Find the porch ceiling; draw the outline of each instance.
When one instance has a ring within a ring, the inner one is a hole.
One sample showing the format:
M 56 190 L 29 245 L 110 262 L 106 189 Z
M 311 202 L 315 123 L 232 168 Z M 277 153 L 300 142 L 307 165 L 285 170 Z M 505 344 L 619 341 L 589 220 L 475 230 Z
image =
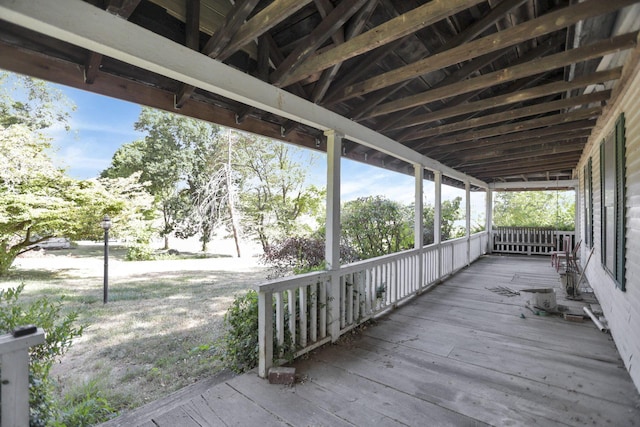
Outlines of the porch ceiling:
M 213 73 L 218 60 L 372 130 L 446 166 L 486 182 L 556 181 L 570 180 L 585 143 L 622 76 L 622 54 L 637 47 L 640 0 L 575 1 L 553 0 L 449 0 L 445 1 L 389 0 L 246 0 L 231 2 L 226 0 L 89 0 L 85 1 L 158 35 L 207 55 Z M 113 58 L 41 32 L 0 20 L 0 67 L 82 89 L 184 114 L 316 149 L 325 149 L 323 130 L 312 123 L 238 101 L 123 60 Z M 414 173 L 406 158 L 400 160 L 387 150 L 373 148 L 346 136 L 342 156 L 405 173 Z M 177 57 L 166 57 L 167 69 Z

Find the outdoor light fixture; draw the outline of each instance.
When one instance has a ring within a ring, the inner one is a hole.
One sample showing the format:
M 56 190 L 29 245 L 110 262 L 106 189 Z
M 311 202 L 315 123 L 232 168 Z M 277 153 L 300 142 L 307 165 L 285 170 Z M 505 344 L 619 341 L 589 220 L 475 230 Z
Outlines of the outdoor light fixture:
M 106 304 L 108 300 L 108 257 L 109 251 L 108 247 L 109 235 L 109 230 L 111 227 L 111 221 L 108 215 L 105 214 L 101 222 L 101 226 L 104 231 L 104 271 L 103 294 L 103 303 Z

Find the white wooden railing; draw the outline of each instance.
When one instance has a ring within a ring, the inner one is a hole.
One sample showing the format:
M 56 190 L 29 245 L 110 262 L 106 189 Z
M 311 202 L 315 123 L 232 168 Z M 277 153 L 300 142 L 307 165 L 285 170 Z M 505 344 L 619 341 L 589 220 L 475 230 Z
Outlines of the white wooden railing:
M 514 254 L 539 255 L 545 255 L 551 252 L 564 250 L 561 245 L 566 235 L 571 238 L 571 249 L 575 244 L 575 231 L 569 231 L 551 230 L 534 227 L 499 227 L 492 230 L 492 252 Z M 543 229 L 544 234 L 540 233 Z
M 15 338 L 10 334 L 0 335 L 0 356 L 1 378 L 0 386 L 1 400 L 1 420 L 0 425 L 4 427 L 27 427 L 29 423 L 29 356 L 28 351 L 30 347 L 38 345 L 44 342 L 44 330 L 39 327 L 35 333 Z
M 468 265 L 487 252 L 488 232 L 473 234 L 470 238 L 461 238 L 346 265 L 334 271 L 323 271 L 274 280 L 257 286 L 259 297 L 259 335 L 260 353 L 259 376 L 266 377 L 274 359 L 279 359 L 283 348 L 292 348 L 294 357 L 298 357 L 328 342 L 336 340 L 343 334 L 381 313 L 419 294 L 427 288 Z

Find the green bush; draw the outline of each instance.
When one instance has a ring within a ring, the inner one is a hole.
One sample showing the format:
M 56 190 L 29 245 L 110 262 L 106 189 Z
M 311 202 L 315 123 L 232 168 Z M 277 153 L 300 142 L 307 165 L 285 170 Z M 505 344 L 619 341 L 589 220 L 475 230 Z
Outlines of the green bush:
M 153 251 L 151 247 L 147 244 L 135 243 L 127 248 L 127 253 L 125 257 L 126 261 L 147 261 L 155 259 Z
M 224 320 L 226 331 L 218 343 L 219 355 L 225 367 L 237 373 L 245 372 L 257 366 L 259 361 L 258 324 L 258 293 L 254 290 L 250 290 L 243 295 L 236 296 L 232 304 L 225 315 Z M 290 345 L 282 347 L 278 346 L 276 334 L 274 329 L 274 359 L 284 359 L 289 361 L 293 359 L 294 348 Z M 291 335 L 288 329 L 288 317 L 285 313 L 285 343 L 291 343 Z M 275 318 L 273 323 L 275 328 Z
M 249 370 L 257 365 L 259 349 L 258 344 L 258 295 L 256 291 L 252 290 L 243 295 L 236 296 L 232 304 L 225 315 L 224 320 L 226 331 L 220 342 L 221 358 L 225 366 L 234 372 L 239 373 Z
M 117 412 L 102 395 L 98 382 L 94 380 L 83 385 L 79 390 L 70 392 L 65 396 L 64 403 L 64 408 L 61 412 L 59 421 L 54 423 L 55 427 L 89 426 L 103 422 L 115 416 Z
M 45 329 L 45 342 L 41 345 L 29 349 L 30 361 L 29 389 L 30 393 L 30 426 L 44 426 L 52 424 L 59 415 L 53 392 L 54 388 L 49 376 L 51 367 L 69 348 L 74 338 L 81 336 L 84 326 L 75 326 L 78 315 L 75 311 L 65 315 L 61 314 L 62 306 L 62 298 L 53 301 L 45 297 L 40 298 L 28 304 L 22 304 L 19 300 L 20 295 L 24 289 L 24 283 L 16 288 L 10 288 L 6 290 L 0 290 L 0 333 L 8 333 L 18 326 L 33 324 Z

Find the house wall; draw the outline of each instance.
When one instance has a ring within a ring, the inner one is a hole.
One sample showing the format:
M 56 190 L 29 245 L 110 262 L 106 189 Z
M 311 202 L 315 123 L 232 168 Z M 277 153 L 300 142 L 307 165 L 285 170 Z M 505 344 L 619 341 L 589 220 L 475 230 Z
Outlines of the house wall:
M 586 146 L 577 169 L 580 179 L 580 229 L 584 239 L 584 167 L 590 156 L 592 160 L 594 253 L 586 269 L 586 276 L 599 301 L 622 359 L 636 386 L 640 391 L 640 72 L 639 53 L 636 49 L 625 66 L 622 80 L 618 82 L 617 93 L 611 106 L 601 118 Z M 601 220 L 600 145 L 603 139 L 614 127 L 617 119 L 621 113 L 625 113 L 626 129 L 626 250 L 626 292 L 617 288 L 613 279 L 601 265 Z M 582 244 L 581 261 L 584 267 L 591 249 Z

